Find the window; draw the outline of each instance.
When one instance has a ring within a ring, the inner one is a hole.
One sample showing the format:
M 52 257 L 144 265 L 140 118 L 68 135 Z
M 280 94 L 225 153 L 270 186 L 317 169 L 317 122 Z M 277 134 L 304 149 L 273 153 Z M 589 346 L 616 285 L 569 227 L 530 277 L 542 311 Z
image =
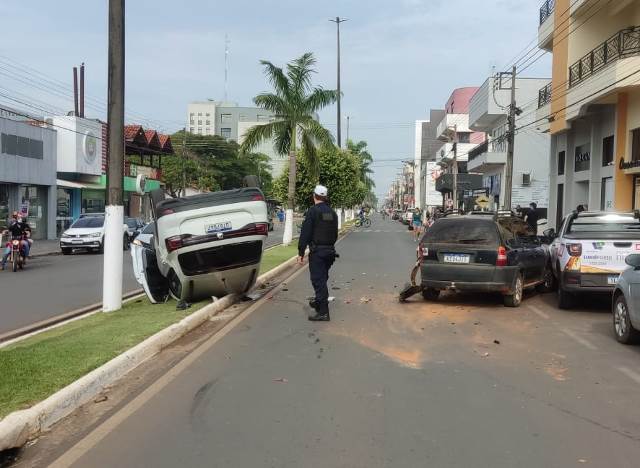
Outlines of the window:
M 602 158 L 602 167 L 613 165 L 614 163 L 614 137 L 613 135 L 603 139 Z
M 584 144 L 575 148 L 575 155 L 574 168 L 575 172 L 585 171 L 590 169 L 590 149 L 588 144 Z
M 5 154 L 30 158 L 37 159 L 43 159 L 43 141 L 9 134 L 1 133 L 1 147 L 0 152 Z
M 206 125 L 209 126 L 211 125 L 210 120 L 206 120 Z
M 632 152 L 631 156 L 632 156 L 631 160 L 634 161 L 639 161 L 640 159 L 640 128 L 632 130 Z
M 221 114 L 221 122 L 224 123 L 228 123 L 231 121 L 232 115 L 230 114 Z
M 205 115 L 206 117 L 210 117 L 210 113 L 206 113 Z
M 458 135 L 458 142 L 461 143 L 470 143 L 470 133 L 466 132 L 459 132 Z
M 192 118 L 196 115 L 193 113 L 191 113 L 189 114 L 190 118 Z
M 566 152 L 562 151 L 558 153 L 558 175 L 564 175 L 565 173 L 565 158 Z
M 198 134 L 202 135 L 202 128 L 199 127 L 198 130 Z
M 202 125 L 202 120 L 198 120 L 198 125 Z
M 221 136 L 226 139 L 230 139 L 231 137 L 231 128 L 221 128 Z
M 193 125 L 194 123 L 194 119 L 192 119 L 194 118 L 190 119 L 190 124 Z
M 195 129 L 194 127 L 190 127 L 190 133 L 194 133 Z

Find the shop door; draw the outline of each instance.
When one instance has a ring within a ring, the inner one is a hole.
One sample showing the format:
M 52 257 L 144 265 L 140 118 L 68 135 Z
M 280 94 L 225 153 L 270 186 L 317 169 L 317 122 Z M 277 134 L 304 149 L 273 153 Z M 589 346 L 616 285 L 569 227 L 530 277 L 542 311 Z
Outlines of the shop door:
M 32 231 L 32 239 L 47 239 L 47 188 L 42 186 L 26 185 L 21 185 L 19 189 L 20 208 L 19 209 L 27 219 Z
M 73 219 L 71 202 L 72 196 L 72 190 L 65 188 L 57 188 L 57 201 L 56 224 L 56 236 L 60 237 L 62 233 L 71 225 Z

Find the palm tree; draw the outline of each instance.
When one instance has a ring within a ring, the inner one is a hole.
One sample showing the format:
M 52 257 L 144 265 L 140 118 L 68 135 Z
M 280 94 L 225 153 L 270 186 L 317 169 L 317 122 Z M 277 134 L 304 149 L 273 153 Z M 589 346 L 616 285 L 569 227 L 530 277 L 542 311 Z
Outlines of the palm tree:
M 359 159 L 361 168 L 360 167 L 361 172 L 360 176 L 361 180 L 370 192 L 375 187 L 375 183 L 371 176 L 374 173 L 370 166 L 373 162 L 373 159 L 367 148 L 367 142 L 363 141 L 359 141 L 358 143 L 355 143 L 351 140 L 347 140 L 347 149 Z
M 268 61 L 261 61 L 266 75 L 274 89 L 274 93 L 262 93 L 254 98 L 254 103 L 259 107 L 275 113 L 275 120 L 266 124 L 254 126 L 245 133 L 242 149 L 248 153 L 262 142 L 274 138 L 276 151 L 280 154 L 289 156 L 289 170 L 288 205 L 283 243 L 288 246 L 293 236 L 293 212 L 295 201 L 296 169 L 296 152 L 301 148 L 311 167 L 317 172 L 319 166 L 316 148 L 326 145 L 333 145 L 333 135 L 315 119 L 316 112 L 337 101 L 338 95 L 337 91 L 312 86 L 311 79 L 316 61 L 312 53 L 307 53 L 287 64 L 286 71 Z

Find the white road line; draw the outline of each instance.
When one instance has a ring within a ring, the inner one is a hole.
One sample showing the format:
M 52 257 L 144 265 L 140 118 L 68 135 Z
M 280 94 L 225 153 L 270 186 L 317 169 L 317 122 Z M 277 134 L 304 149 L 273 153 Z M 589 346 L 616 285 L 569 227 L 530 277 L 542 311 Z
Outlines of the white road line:
M 546 313 L 544 312 L 540 309 L 535 306 L 531 305 L 527 305 L 526 307 L 533 312 L 539 316 L 544 319 L 550 319 L 550 316 Z
M 379 230 L 374 230 L 376 231 L 372 231 L 378 233 L 382 231 Z
M 623 366 L 621 366 L 617 367 L 618 370 L 626 375 L 637 383 L 640 384 L 640 373 L 634 371 L 628 368 Z
M 587 340 L 578 335 L 572 331 L 567 329 L 561 329 L 562 332 L 587 348 L 593 350 L 597 350 L 597 347 L 593 344 Z

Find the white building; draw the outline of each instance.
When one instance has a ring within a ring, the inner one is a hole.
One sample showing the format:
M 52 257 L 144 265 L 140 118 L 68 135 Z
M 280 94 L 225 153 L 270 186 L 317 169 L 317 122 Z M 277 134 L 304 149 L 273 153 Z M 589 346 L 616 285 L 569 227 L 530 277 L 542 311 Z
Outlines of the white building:
M 516 132 L 514 144 L 514 157 L 512 187 L 512 207 L 504 207 L 507 152 L 507 107 L 510 102 L 510 90 L 496 89 L 495 79 L 492 77 L 487 79 L 471 99 L 469 106 L 469 127 L 473 130 L 487 133 L 487 140 L 469 152 L 467 167 L 468 172 L 482 174 L 484 187 L 491 200 L 490 209 L 510 209 L 518 205 L 525 207 L 535 201 L 545 217 L 549 198 L 549 173 L 548 150 L 550 142 L 550 136 L 535 128 L 527 126 L 537 118 L 529 107 L 536 107 L 539 89 L 549 83 L 550 79 L 526 78 L 518 78 L 516 82 L 516 105 L 526 108 L 516 120 L 516 128 L 523 127 L 527 129 Z

